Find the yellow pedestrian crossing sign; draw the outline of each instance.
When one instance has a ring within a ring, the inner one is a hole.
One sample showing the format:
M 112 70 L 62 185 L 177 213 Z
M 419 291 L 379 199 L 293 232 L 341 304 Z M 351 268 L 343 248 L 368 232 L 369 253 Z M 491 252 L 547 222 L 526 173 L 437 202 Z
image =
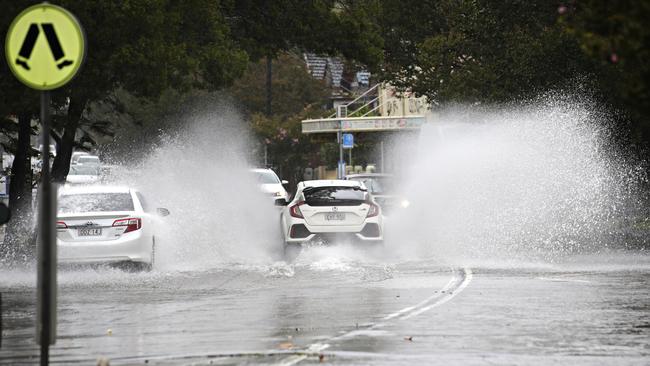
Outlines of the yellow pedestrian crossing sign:
M 48 90 L 55 89 L 64 85 L 72 79 L 78 71 L 84 59 L 85 51 L 85 37 L 82 27 L 75 17 L 64 8 L 46 3 L 42 3 L 26 9 L 17 16 L 9 27 L 5 43 L 5 52 L 8 65 L 15 76 L 23 83 L 32 88 L 40 90 Z

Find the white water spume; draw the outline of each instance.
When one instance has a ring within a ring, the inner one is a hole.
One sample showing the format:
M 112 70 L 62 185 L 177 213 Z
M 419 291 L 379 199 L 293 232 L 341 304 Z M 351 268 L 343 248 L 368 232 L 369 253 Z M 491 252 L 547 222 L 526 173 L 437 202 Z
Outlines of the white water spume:
M 211 112 L 199 111 L 184 117 L 181 130 L 166 138 L 135 168 L 126 164 L 126 172 L 119 175 L 116 181 L 138 188 L 148 200 L 147 204 L 152 207 L 164 207 L 170 210 L 171 215 L 161 219 L 159 229 L 156 235 L 156 270 L 198 270 L 218 267 L 225 263 L 242 263 L 270 262 L 281 250 L 279 243 L 279 216 L 271 198 L 261 193 L 253 176 L 247 169 L 253 167 L 249 162 L 248 132 L 244 121 L 236 112 L 222 106 Z
M 493 109 L 455 108 L 442 111 L 432 118 L 433 123 L 426 125 L 420 134 L 418 151 L 405 160 L 409 168 L 400 184 L 412 205 L 390 218 L 389 247 L 400 253 L 415 257 L 435 255 L 456 263 L 475 265 L 487 262 L 518 263 L 529 261 L 555 262 L 568 254 L 601 251 L 613 244 L 609 233 L 623 217 L 631 202 L 637 173 L 610 149 L 610 135 L 605 118 L 586 103 L 573 102 L 567 98 L 550 99 L 519 107 Z

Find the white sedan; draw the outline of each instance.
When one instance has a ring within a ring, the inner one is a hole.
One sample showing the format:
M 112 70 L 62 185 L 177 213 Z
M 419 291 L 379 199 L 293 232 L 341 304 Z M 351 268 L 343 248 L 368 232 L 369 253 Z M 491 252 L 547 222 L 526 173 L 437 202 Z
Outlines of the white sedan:
M 281 224 L 286 244 L 298 244 L 318 239 L 328 242 L 339 240 L 348 240 L 379 243 L 383 242 L 383 218 L 381 210 L 365 187 L 362 182 L 343 180 L 313 180 L 299 183 L 293 200 L 284 207 L 281 216 Z
M 111 263 L 122 264 L 129 268 L 144 270 L 149 270 L 153 267 L 155 252 L 155 228 L 159 218 L 149 212 L 141 193 L 127 187 L 85 186 L 63 187 L 58 194 L 57 237 L 58 256 L 61 263 Z M 170 213 L 165 209 L 157 209 L 158 216 L 165 216 Z
M 100 170 L 99 166 L 87 165 L 71 165 L 70 170 L 66 179 L 66 183 L 71 184 L 90 184 L 97 183 L 100 178 Z
M 274 171 L 270 169 L 251 169 L 250 172 L 254 174 L 261 191 L 265 194 L 269 195 L 274 199 L 282 199 L 289 200 L 289 195 L 284 186 L 284 185 L 288 184 L 288 181 L 280 179 Z

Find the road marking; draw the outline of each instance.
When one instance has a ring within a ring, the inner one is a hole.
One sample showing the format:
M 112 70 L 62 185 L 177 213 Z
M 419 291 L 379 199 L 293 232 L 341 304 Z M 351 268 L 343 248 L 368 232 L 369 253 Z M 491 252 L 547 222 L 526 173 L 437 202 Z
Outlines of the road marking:
M 277 365 L 282 366 L 291 366 L 296 364 L 302 361 L 311 356 L 316 356 L 320 352 L 326 349 L 330 346 L 329 344 L 315 343 L 307 348 L 303 353 L 290 356 L 280 361 Z
M 463 268 L 462 270 L 452 269 L 453 276 L 447 284 L 433 295 L 426 299 L 415 305 L 404 308 L 396 312 L 390 314 L 382 318 L 383 322 L 372 324 L 363 328 L 363 330 L 371 330 L 387 326 L 390 320 L 405 320 L 417 316 L 449 301 L 465 289 L 471 281 L 474 276 L 470 268 Z M 290 356 L 280 361 L 275 365 L 284 366 L 291 366 L 295 365 L 311 356 L 316 356 L 320 352 L 330 347 L 328 343 L 313 343 L 303 353 Z M 359 333 L 359 329 L 354 329 L 341 335 L 329 338 L 329 342 L 353 337 Z
M 575 279 L 569 278 L 562 278 L 564 277 L 557 278 L 541 277 L 537 277 L 538 280 L 548 281 L 555 282 L 567 282 L 586 283 L 591 283 L 590 281 L 586 280 Z

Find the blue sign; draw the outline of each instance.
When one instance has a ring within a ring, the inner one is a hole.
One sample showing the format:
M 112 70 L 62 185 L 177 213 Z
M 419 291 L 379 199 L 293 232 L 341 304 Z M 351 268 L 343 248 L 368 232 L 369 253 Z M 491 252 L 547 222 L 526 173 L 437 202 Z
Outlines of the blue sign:
M 353 148 L 354 144 L 354 141 L 353 134 L 349 133 L 344 133 L 342 136 L 342 142 L 343 148 L 349 149 Z

